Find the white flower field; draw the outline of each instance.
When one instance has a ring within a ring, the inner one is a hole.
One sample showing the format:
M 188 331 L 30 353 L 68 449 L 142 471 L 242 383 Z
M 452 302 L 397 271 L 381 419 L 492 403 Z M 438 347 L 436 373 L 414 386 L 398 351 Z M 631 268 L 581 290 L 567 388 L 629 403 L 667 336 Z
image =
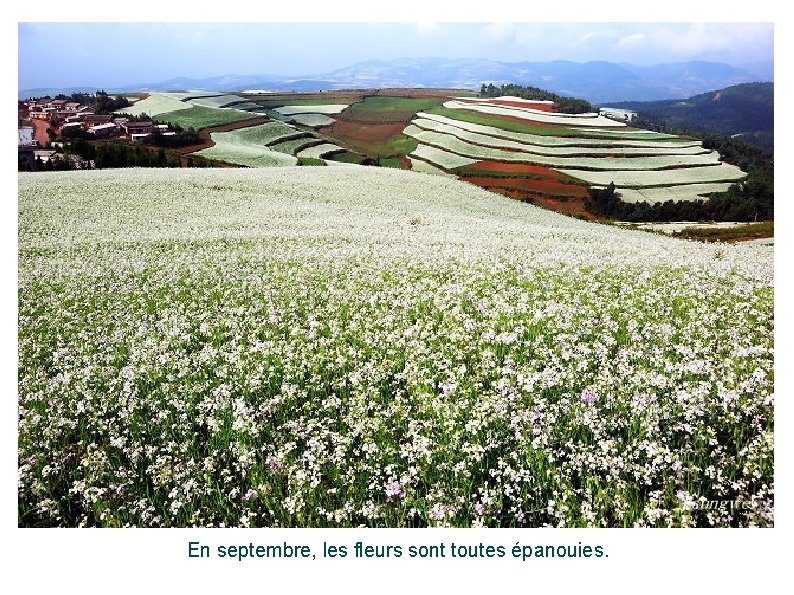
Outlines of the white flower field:
M 351 166 L 259 169 L 123 170 L 20 173 L 18 179 L 18 388 L 18 515 L 20 526 L 186 527 L 463 526 L 768 526 L 774 524 L 773 421 L 773 247 L 757 245 L 708 245 L 576 220 L 490 193 L 448 177 L 384 168 Z M 713 501 L 741 501 L 742 506 L 710 507 Z

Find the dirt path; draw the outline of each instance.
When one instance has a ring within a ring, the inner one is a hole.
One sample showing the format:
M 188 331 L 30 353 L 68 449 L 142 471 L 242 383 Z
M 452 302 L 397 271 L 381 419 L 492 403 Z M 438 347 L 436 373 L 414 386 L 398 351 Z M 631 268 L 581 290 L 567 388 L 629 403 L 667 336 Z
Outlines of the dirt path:
M 31 121 L 34 131 L 34 139 L 38 140 L 39 145 L 43 147 L 49 140 L 49 136 L 46 131 L 49 126 L 49 122 L 42 120 L 35 119 Z

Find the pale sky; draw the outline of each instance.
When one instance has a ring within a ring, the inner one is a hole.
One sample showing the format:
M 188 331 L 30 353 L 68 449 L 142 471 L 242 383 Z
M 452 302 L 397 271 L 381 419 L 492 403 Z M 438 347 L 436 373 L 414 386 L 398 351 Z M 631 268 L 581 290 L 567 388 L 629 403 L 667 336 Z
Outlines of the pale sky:
M 179 76 L 204 77 L 232 74 L 318 75 L 371 59 L 391 60 L 403 57 L 477 58 L 507 62 L 565 60 L 580 62 L 600 60 L 638 64 L 654 64 L 693 60 L 723 62 L 734 65 L 773 60 L 773 23 L 540 23 L 392 22 L 210 23 L 42 23 L 18 22 L 18 88 L 81 86 L 111 87 L 153 83 Z

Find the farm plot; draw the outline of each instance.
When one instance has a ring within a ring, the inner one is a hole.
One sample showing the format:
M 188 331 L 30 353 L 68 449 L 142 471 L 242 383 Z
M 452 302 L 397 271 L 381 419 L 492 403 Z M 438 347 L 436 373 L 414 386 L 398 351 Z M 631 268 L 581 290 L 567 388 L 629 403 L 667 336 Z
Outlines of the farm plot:
M 385 168 L 324 167 L 235 170 L 118 170 L 18 174 L 18 283 L 17 474 L 18 526 L 183 527 L 494 527 L 771 526 L 775 524 L 773 247 L 724 245 L 717 247 L 580 221 L 512 201 L 456 180 Z M 750 503 L 740 507 L 709 507 L 714 500 Z
M 719 156 L 715 151 L 700 155 L 666 155 L 662 156 L 625 158 L 573 157 L 539 155 L 522 151 L 511 151 L 472 144 L 452 135 L 423 130 L 411 124 L 403 132 L 415 138 L 421 143 L 433 146 L 468 157 L 484 160 L 498 160 L 528 162 L 560 168 L 591 170 L 656 170 L 680 167 L 711 166 L 719 163 Z
M 194 105 L 202 107 L 215 108 L 222 108 L 230 104 L 246 102 L 247 99 L 238 95 L 230 94 L 223 94 L 225 95 L 204 96 L 188 100 Z
M 180 126 L 184 129 L 192 128 L 196 130 L 204 128 L 242 121 L 256 117 L 250 113 L 234 110 L 220 109 L 196 106 L 193 106 L 188 108 L 159 114 L 152 118 L 157 122 L 175 124 Z
M 437 106 L 424 111 L 431 114 L 443 116 L 455 120 L 526 134 L 556 137 L 582 137 L 594 139 L 615 140 L 668 140 L 674 143 L 679 143 L 682 139 L 676 136 L 629 128 L 624 126 L 618 130 L 611 130 L 603 128 L 554 125 L 510 116 L 488 114 L 465 109 L 452 109 L 441 106 Z
M 235 137 L 228 141 L 221 136 L 232 133 L 213 133 L 212 135 L 215 145 L 197 152 L 196 154 L 209 158 L 248 167 L 267 167 L 296 165 L 298 160 L 294 157 L 271 149 L 267 147 L 240 142 Z
M 350 105 L 363 99 L 363 93 L 356 91 L 336 91 L 317 93 L 252 93 L 247 91 L 240 93 L 263 108 L 272 109 L 285 106 L 308 106 L 338 104 Z
M 554 114 L 567 119 L 574 118 L 581 118 L 590 119 L 598 116 L 596 113 L 573 113 L 555 112 L 553 109 L 554 102 L 550 101 L 542 102 L 533 102 L 516 97 L 512 99 L 488 98 L 456 98 L 453 100 L 462 103 L 473 104 L 486 107 L 503 107 L 517 109 L 532 114 L 538 114 L 543 115 Z
M 669 141 L 674 143 L 678 143 L 682 141 L 682 137 L 676 135 L 661 133 L 649 130 L 634 128 L 622 128 L 615 130 L 584 128 L 574 126 L 570 126 L 578 135 L 587 135 L 591 136 L 596 135 L 603 138 L 626 139 L 634 139 L 662 141 Z M 690 139 L 685 139 L 689 142 L 697 142 Z
M 434 166 L 427 162 L 420 159 L 408 157 L 411 165 L 411 170 L 418 172 L 451 177 L 455 178 L 455 174 L 446 172 L 438 167 Z
M 349 106 L 345 104 L 334 104 L 330 105 L 324 104 L 317 104 L 313 105 L 289 105 L 275 108 L 275 111 L 287 116 L 299 114 L 324 114 L 329 115 L 338 114 Z
M 747 175 L 737 167 L 727 164 L 721 164 L 705 167 L 683 168 L 659 171 L 591 171 L 558 169 L 563 173 L 580 179 L 594 185 L 606 186 L 613 182 L 619 189 L 629 188 L 658 187 L 692 184 L 726 182 L 733 182 L 743 179 Z
M 156 116 L 163 113 L 172 112 L 176 110 L 182 110 L 190 106 L 182 101 L 180 94 L 158 93 L 152 93 L 144 100 L 136 101 L 134 105 L 124 108 L 116 113 L 139 116 L 145 113 L 151 117 Z
M 292 138 L 273 143 L 269 146 L 272 150 L 293 155 L 305 148 L 315 145 L 323 143 L 324 141 L 305 133 L 304 136 L 296 138 Z
M 377 95 L 366 97 L 363 101 L 354 104 L 340 114 L 341 119 L 362 124 L 373 124 L 408 123 L 417 112 L 439 106 L 444 102 L 443 98 L 434 97 L 416 98 Z
M 465 103 L 470 101 L 477 103 L 485 102 L 501 106 L 527 108 L 547 112 L 554 112 L 554 102 L 550 100 L 529 100 L 515 96 L 500 96 L 498 97 L 485 99 L 468 97 L 455 97 L 454 99 Z
M 450 124 L 431 119 L 417 118 L 410 123 L 425 130 L 450 134 L 469 142 L 480 145 L 517 150 L 541 155 L 576 156 L 601 155 L 610 156 L 665 155 L 688 154 L 710 154 L 709 150 L 704 148 L 700 145 L 690 146 L 672 146 L 666 143 L 658 143 L 652 146 L 619 147 L 621 146 L 600 147 L 576 144 L 571 144 L 564 146 L 541 146 L 502 138 L 492 135 L 469 131 Z
M 443 107 L 450 109 L 464 109 L 491 115 L 507 116 L 536 122 L 561 126 L 593 127 L 608 128 L 612 127 L 617 128 L 625 127 L 624 123 L 615 121 L 596 114 L 553 114 L 536 110 L 532 110 L 458 101 L 452 100 L 443 103 Z
M 537 195 L 557 197 L 567 197 L 584 198 L 588 196 L 586 187 L 578 184 L 570 184 L 557 179 L 538 177 L 515 177 L 511 178 L 486 176 L 464 175 L 458 174 L 462 180 L 490 190 L 499 190 L 516 191 L 526 195 Z
M 319 129 L 319 133 L 369 157 L 406 155 L 415 149 L 417 144 L 416 140 L 403 134 L 405 123 L 373 124 L 364 124 L 341 119 L 336 119 L 330 127 Z
M 287 124 L 279 122 L 267 122 L 260 125 L 243 128 L 232 131 L 221 133 L 211 133 L 212 140 L 223 140 L 226 142 L 235 142 L 242 144 L 264 146 L 298 135 L 305 137 L 306 133 L 302 132 Z
M 494 177 L 512 177 L 543 178 L 559 180 L 586 186 L 584 182 L 578 181 L 556 170 L 546 166 L 514 162 L 484 160 L 455 170 L 458 175 Z
M 444 150 L 424 144 L 418 144 L 416 149 L 410 154 L 438 166 L 446 170 L 452 170 L 456 168 L 474 163 L 478 160 L 464 157 L 456 153 Z
M 237 103 L 232 103 L 225 107 L 229 108 L 244 111 L 253 111 L 261 109 L 259 105 L 253 102 L 249 101 L 245 101 Z
M 295 155 L 299 158 L 320 159 L 330 153 L 344 151 L 343 148 L 333 144 L 327 143 L 321 143 L 323 144 L 314 145 L 301 150 Z
M 662 138 L 642 136 L 639 140 L 635 135 L 630 138 L 591 138 L 562 136 L 558 137 L 549 135 L 554 129 L 546 129 L 545 135 L 523 133 L 495 126 L 489 126 L 428 112 L 419 112 L 417 118 L 423 120 L 429 120 L 468 131 L 493 137 L 514 140 L 528 144 L 547 147 L 564 146 L 603 147 L 673 147 L 677 149 L 694 148 L 702 148 L 700 141 L 675 137 L 669 142 L 670 135 L 661 135 Z M 582 131 L 586 134 L 593 131 Z M 664 139 L 664 144 L 659 142 Z M 461 113 L 453 113 L 454 116 Z
M 298 113 L 300 114 L 288 115 L 284 115 L 289 121 L 301 125 L 314 128 L 332 125 L 335 120 L 324 114 L 306 113 Z

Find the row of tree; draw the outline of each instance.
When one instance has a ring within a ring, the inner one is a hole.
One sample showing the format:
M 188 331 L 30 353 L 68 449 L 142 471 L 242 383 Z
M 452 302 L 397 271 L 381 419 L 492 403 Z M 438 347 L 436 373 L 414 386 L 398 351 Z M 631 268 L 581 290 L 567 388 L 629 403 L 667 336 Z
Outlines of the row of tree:
M 482 84 L 480 92 L 481 97 L 496 97 L 505 95 L 516 96 L 527 100 L 544 101 L 554 101 L 556 110 L 563 113 L 585 113 L 593 111 L 593 108 L 589 101 L 572 97 L 560 95 L 535 87 L 512 84 L 504 84 L 499 87 L 492 84 Z
M 122 142 L 98 142 L 94 143 L 81 139 L 75 139 L 66 145 L 65 150 L 80 156 L 85 160 L 93 162 L 95 168 L 154 167 L 212 167 L 213 162 L 197 155 L 189 155 L 183 163 L 179 155 L 165 151 L 165 149 L 151 150 L 142 144 Z

